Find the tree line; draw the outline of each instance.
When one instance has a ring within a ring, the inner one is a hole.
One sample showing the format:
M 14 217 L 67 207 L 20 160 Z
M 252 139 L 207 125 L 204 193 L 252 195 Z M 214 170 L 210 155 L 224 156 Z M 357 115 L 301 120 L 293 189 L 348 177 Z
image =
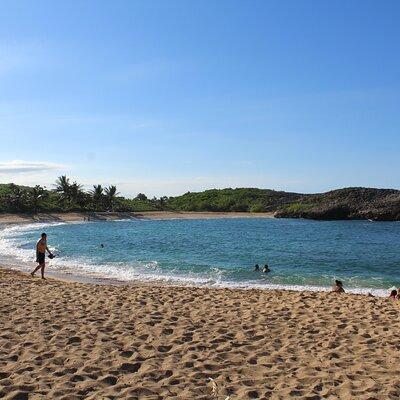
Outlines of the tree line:
M 45 212 L 94 211 L 142 211 L 163 210 L 166 203 L 166 197 L 149 199 L 144 194 L 140 193 L 134 199 L 126 199 L 120 195 L 115 184 L 104 188 L 101 184 L 93 185 L 92 190 L 84 190 L 83 186 L 75 181 L 72 181 L 65 175 L 58 177 L 52 189 L 48 189 L 39 185 L 32 187 L 22 186 L 11 183 L 9 184 L 0 184 L 0 212 L 25 212 L 30 213 Z
M 85 190 L 81 184 L 71 180 L 63 174 L 56 181 L 51 190 L 38 185 L 34 187 L 20 186 L 13 184 L 0 184 L 0 212 L 24 212 L 28 213 L 49 212 L 90 211 L 94 212 L 111 211 L 126 212 L 163 210 L 180 211 L 219 211 L 228 212 L 232 211 L 255 212 L 273 211 L 284 205 L 292 204 L 302 198 L 300 194 L 253 188 L 241 188 L 213 189 L 195 193 L 188 192 L 180 196 L 171 197 L 163 196 L 159 198 L 154 197 L 150 200 L 145 194 L 140 193 L 134 198 L 126 198 L 120 195 L 115 185 L 104 187 L 100 184 L 92 186 L 91 190 Z
M 13 184 L 0 184 L 0 212 L 18 213 L 61 212 L 77 211 L 82 212 L 101 212 L 105 211 L 128 212 L 157 211 L 168 210 L 172 211 L 261 212 L 277 212 L 276 216 L 285 217 L 320 219 L 356 219 L 399 220 L 400 216 L 399 196 L 400 191 L 391 189 L 355 188 L 346 188 L 318 194 L 303 194 L 254 188 L 239 188 L 213 189 L 200 192 L 188 192 L 180 196 L 170 197 L 165 196 L 149 199 L 145 194 L 139 193 L 135 198 L 126 198 L 120 195 L 115 185 L 104 187 L 100 185 L 93 185 L 91 190 L 85 190 L 83 186 L 64 175 L 58 178 L 51 189 L 37 185 L 33 187 L 21 186 Z

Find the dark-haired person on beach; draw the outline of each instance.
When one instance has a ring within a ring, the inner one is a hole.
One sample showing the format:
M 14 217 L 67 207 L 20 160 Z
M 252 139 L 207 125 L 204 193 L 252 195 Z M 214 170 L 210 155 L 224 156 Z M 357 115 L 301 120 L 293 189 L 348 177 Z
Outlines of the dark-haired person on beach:
M 332 289 L 332 292 L 337 293 L 345 293 L 345 291 L 343 287 L 343 283 L 341 281 L 337 280 L 335 280 L 335 285 Z
M 390 294 L 389 297 L 391 299 L 394 301 L 398 298 L 398 291 L 395 289 L 393 289 Z
M 36 261 L 39 265 L 31 273 L 32 278 L 38 270 L 41 269 L 41 275 L 42 279 L 46 279 L 44 278 L 45 262 L 45 255 L 46 251 L 48 252 L 51 257 L 53 257 L 53 256 L 47 245 L 47 237 L 46 233 L 42 233 L 41 236 L 36 245 Z

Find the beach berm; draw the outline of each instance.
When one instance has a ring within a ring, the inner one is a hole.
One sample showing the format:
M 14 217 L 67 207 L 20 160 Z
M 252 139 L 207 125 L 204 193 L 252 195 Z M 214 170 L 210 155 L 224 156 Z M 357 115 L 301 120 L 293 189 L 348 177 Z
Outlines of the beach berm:
M 217 289 L 147 285 L 98 285 L 49 279 L 45 281 L 15 271 L 0 269 L 0 397 L 7 399 L 227 399 L 331 399 L 384 400 L 400 398 L 400 338 L 400 303 L 383 298 L 331 293 Z

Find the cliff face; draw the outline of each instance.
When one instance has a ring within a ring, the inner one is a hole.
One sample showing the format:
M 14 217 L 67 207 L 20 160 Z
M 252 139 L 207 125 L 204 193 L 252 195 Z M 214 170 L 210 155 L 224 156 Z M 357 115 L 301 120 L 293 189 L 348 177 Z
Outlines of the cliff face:
M 400 221 L 400 191 L 391 189 L 355 188 L 345 188 L 320 194 L 303 195 L 299 201 L 278 208 L 275 213 L 275 217 L 280 218 L 303 218 L 321 220 L 371 219 L 378 221 Z

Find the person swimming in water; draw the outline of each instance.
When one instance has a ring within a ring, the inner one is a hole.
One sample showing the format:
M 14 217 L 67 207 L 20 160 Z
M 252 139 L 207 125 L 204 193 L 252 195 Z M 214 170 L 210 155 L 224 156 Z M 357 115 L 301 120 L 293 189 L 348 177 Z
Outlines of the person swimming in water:
M 254 269 L 254 271 L 259 271 L 259 265 L 257 264 L 255 264 Z
M 42 233 L 41 236 L 36 245 L 36 261 L 39 265 L 31 273 L 32 278 L 38 270 L 41 269 L 41 275 L 42 279 L 46 279 L 44 278 L 45 260 L 45 256 L 46 250 L 49 254 L 49 257 L 52 258 L 54 257 L 47 245 L 47 237 L 46 233 Z
M 268 265 L 266 264 L 265 263 L 263 270 L 264 273 L 267 273 L 271 271 Z

